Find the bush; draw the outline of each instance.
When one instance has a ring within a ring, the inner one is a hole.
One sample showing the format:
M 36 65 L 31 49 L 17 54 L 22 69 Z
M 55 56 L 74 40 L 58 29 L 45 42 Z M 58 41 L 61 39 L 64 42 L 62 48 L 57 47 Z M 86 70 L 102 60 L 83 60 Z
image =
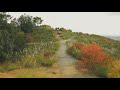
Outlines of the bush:
M 51 27 L 47 25 L 42 25 L 42 26 L 35 28 L 35 29 L 32 34 L 33 40 L 33 42 L 41 42 L 42 41 L 43 42 L 56 41 L 55 32 L 54 34 L 54 29 Z
M 0 61 L 9 60 L 14 58 L 15 57 L 15 53 L 20 51 L 21 50 L 25 49 L 24 48 L 26 43 L 24 39 L 24 33 L 22 32 L 18 32 L 16 33 L 12 32 L 14 33 L 10 33 L 6 30 L 0 30 Z
M 55 53 L 58 48 L 58 43 L 57 42 L 55 43 L 51 43 L 47 42 L 45 43 L 41 42 L 43 43 L 34 43 L 28 44 L 28 46 L 24 51 L 23 49 L 24 53 L 23 51 L 23 57 L 21 61 L 20 62 L 20 66 L 26 68 L 36 67 L 41 66 L 52 66 L 55 62 L 55 56 L 54 58 Z
M 67 50 L 67 53 L 78 59 L 80 59 L 82 54 L 80 53 L 79 49 L 77 49 L 73 47 L 69 47 Z
M 93 71 L 96 71 L 96 65 L 99 65 L 97 64 L 102 65 L 107 65 L 108 62 L 109 64 L 110 57 L 106 54 L 105 54 L 100 46 L 95 43 L 91 43 L 93 44 L 90 44 L 82 48 L 81 50 L 83 54 L 82 61 L 87 68 Z
M 107 77 L 108 69 L 110 67 L 108 67 L 104 65 L 96 65 L 96 69 L 95 74 L 100 77 L 104 77 L 102 78 Z
M 1 12 L 0 15 L 0 24 L 1 22 L 0 29 L 0 62 L 7 60 L 9 60 L 14 59 L 15 55 L 15 53 L 20 51 L 24 49 L 25 45 L 26 41 L 25 43 L 24 37 L 24 33 L 20 31 L 16 24 L 15 24 L 14 20 L 9 23 L 8 22 L 11 18 L 11 16 Z
M 16 38 L 14 42 L 15 46 L 13 51 L 17 51 L 17 52 L 21 51 L 25 48 L 26 44 L 24 32 L 17 32 L 16 34 Z
M 109 71 L 107 74 L 107 77 L 112 78 L 120 78 L 120 60 L 117 60 L 113 61 Z
M 33 43 L 27 44 L 27 47 L 25 49 L 18 53 L 17 52 L 15 56 L 16 58 L 17 60 L 16 61 L 10 60 L 4 62 L 0 64 L 0 71 L 7 71 L 16 69 L 27 68 L 33 68 L 41 66 L 52 66 L 56 61 L 55 56 L 54 58 L 55 53 L 59 46 L 58 42 L 50 42 L 52 43 L 48 42 L 44 43 L 43 42 L 41 43 Z M 21 56 L 22 57 L 18 58 L 17 57 Z
M 97 74 L 95 75 L 102 77 L 107 77 L 108 66 L 110 62 L 111 64 L 111 57 L 105 53 L 104 52 L 102 48 L 98 45 L 96 43 L 88 44 L 84 44 L 86 45 L 78 43 L 74 43 L 69 52 L 74 56 L 74 53 L 72 52 L 76 52 L 76 49 L 79 50 L 79 54 L 78 55 L 76 54 L 77 59 L 79 56 L 79 60 L 80 60 L 78 64 L 78 67 L 83 68 L 89 69 L 87 70 L 91 73 Z
M 14 45 L 13 47 L 14 43 L 11 41 L 14 41 L 10 39 L 10 35 L 8 31 L 6 30 L 0 30 L 0 61 L 5 60 L 3 59 L 9 58 L 8 54 L 13 51 L 13 50 Z
M 44 66 L 52 66 L 56 61 L 57 60 L 51 59 L 42 59 L 41 61 L 41 65 Z
M 51 66 L 55 63 L 55 59 L 53 58 L 54 59 L 49 58 L 45 58 L 43 55 L 39 54 L 33 56 L 31 55 L 25 56 L 20 62 L 19 66 L 22 68 L 33 68 L 41 66 Z
M 82 56 L 82 52 L 80 50 L 83 45 L 77 42 L 75 43 L 71 46 L 68 46 L 67 53 L 80 60 Z
M 11 71 L 12 70 L 26 68 L 35 68 L 41 66 L 52 66 L 56 61 L 54 57 L 49 58 L 45 58 L 45 57 L 39 54 L 40 55 L 31 56 L 33 55 L 28 55 L 22 58 L 22 60 L 18 60 L 14 62 L 10 61 L 6 61 L 6 62 L 0 64 L 0 72 Z
M 33 42 L 33 38 L 32 35 L 27 33 L 25 36 L 26 42 L 28 43 L 32 43 Z

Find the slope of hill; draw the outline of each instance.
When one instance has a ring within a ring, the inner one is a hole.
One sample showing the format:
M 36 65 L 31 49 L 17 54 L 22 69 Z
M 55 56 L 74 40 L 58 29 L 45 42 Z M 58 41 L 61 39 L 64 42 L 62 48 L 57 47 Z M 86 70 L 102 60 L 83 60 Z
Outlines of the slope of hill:
M 80 34 L 76 35 L 75 40 L 82 43 L 88 44 L 94 42 L 101 46 L 104 50 L 106 52 L 112 55 L 116 58 L 118 58 L 116 59 L 120 58 L 120 46 L 119 48 L 120 44 L 120 41 L 115 40 L 108 38 L 104 36 L 97 35 L 91 34 L 92 35 L 87 34 L 79 35 Z
M 120 77 L 119 71 L 120 69 L 117 67 L 119 67 L 120 57 L 120 41 L 111 39 L 104 36 L 97 35 L 93 34 L 89 35 L 90 34 L 76 33 L 75 38 L 74 37 L 75 41 L 73 42 L 67 42 L 68 49 L 67 50 L 68 54 L 72 55 L 74 57 L 79 60 L 77 66 L 78 64 L 77 68 L 80 70 L 82 70 L 81 68 L 87 69 L 88 72 L 93 73 L 98 76 L 101 77 Z

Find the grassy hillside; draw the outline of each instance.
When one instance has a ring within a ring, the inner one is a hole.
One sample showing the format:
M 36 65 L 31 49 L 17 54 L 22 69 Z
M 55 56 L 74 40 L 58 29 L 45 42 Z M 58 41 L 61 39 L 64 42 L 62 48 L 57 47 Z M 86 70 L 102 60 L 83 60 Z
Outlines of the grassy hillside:
M 67 74 L 72 75 L 72 77 L 77 75 L 71 72 L 77 72 L 81 71 L 93 74 L 96 76 L 101 77 L 119 77 L 120 79 L 120 41 L 114 40 L 111 39 L 103 36 L 92 34 L 85 34 L 81 32 L 72 32 L 72 30 L 63 28 L 54 28 L 49 25 L 42 25 L 42 21 L 43 21 L 41 17 L 35 17 L 27 15 L 22 15 L 18 18 L 14 18 L 10 15 L 9 15 L 4 12 L 0 12 L 0 77 L 5 75 L 5 77 L 10 75 L 10 78 L 12 74 L 14 78 L 15 77 L 62 77 L 60 76 L 65 77 L 64 74 L 67 76 Z M 72 61 L 77 59 L 78 61 L 75 68 L 75 64 L 70 64 L 73 68 L 73 70 L 67 66 L 64 66 L 68 68 L 64 68 L 61 66 L 65 60 L 68 64 L 71 60 Z M 56 67 L 59 63 L 55 62 L 57 61 L 63 61 L 61 65 L 58 65 L 61 67 Z M 60 74 L 64 70 L 63 74 L 64 75 Z M 58 50 L 61 45 L 60 52 L 59 50 Z M 58 74 L 59 70 L 61 70 L 60 73 L 59 72 Z M 70 57 L 73 56 L 74 58 Z M 77 67 L 78 70 L 76 70 Z M 53 66 L 56 65 L 55 67 Z M 57 75 L 56 73 L 57 70 Z
M 50 27 L 52 26 L 46 25 L 42 25 L 39 27 L 35 28 L 32 34 L 33 42 L 42 42 L 40 41 L 44 42 L 57 41 L 56 36 L 54 29 L 55 28 Z
M 80 34 L 76 35 L 75 40 L 78 42 L 86 44 L 91 44 L 89 43 L 95 42 L 103 48 L 105 52 L 106 52 L 112 55 L 114 58 L 119 59 L 120 59 L 120 41 L 115 40 L 102 36 L 92 34 L 92 35 L 87 34 L 79 35 Z
M 68 49 L 67 50 L 68 54 L 69 54 L 78 59 L 79 60 L 77 64 L 77 68 L 80 70 L 82 70 L 81 68 L 87 69 L 88 72 L 93 73 L 96 75 L 100 77 L 120 77 L 119 69 L 120 70 L 118 67 L 119 67 L 120 57 L 120 41 L 114 40 L 111 39 L 106 37 L 92 34 L 91 35 L 87 34 L 80 33 L 76 33 L 75 38 L 74 37 L 75 41 L 73 42 L 67 42 Z
M 58 37 L 60 39 L 65 40 L 71 38 L 72 35 L 73 37 L 74 33 L 73 34 L 72 30 L 63 28 L 57 28 L 59 29 L 55 29 L 55 33 Z

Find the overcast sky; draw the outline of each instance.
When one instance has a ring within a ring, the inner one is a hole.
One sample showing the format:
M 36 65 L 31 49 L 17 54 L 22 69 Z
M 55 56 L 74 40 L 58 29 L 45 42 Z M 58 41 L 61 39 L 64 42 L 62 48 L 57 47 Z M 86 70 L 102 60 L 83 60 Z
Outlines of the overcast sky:
M 40 17 L 44 20 L 43 23 L 43 24 L 47 24 L 52 26 L 53 28 L 58 27 L 63 27 L 69 29 L 73 30 L 71 31 L 80 32 L 93 34 L 106 35 L 120 35 L 120 13 L 112 12 L 114 13 L 108 12 L 7 12 L 14 17 L 18 17 L 23 14 L 25 13 L 26 14 L 34 16 L 38 16 Z

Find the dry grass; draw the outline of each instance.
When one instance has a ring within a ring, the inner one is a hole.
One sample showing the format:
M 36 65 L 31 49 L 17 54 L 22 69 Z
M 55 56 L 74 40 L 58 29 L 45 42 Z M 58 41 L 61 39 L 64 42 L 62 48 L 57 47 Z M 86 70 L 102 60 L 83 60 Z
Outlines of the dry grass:
M 62 67 L 60 67 L 56 64 L 55 64 L 51 67 L 46 67 L 32 68 L 28 68 L 18 69 L 11 71 L 7 71 L 2 73 L 1 71 L 0 74 L 0 78 L 88 78 L 86 77 L 91 78 L 97 78 L 97 77 L 93 75 L 94 76 L 87 74 L 85 74 L 79 71 L 79 72 L 75 69 L 74 65 L 69 66 L 65 66 L 61 68 Z
M 53 67 L 43 67 L 35 68 L 21 69 L 17 69 L 15 70 L 2 73 L 0 71 L 0 78 L 58 78 L 63 77 L 63 74 L 60 73 L 61 71 L 56 63 Z

